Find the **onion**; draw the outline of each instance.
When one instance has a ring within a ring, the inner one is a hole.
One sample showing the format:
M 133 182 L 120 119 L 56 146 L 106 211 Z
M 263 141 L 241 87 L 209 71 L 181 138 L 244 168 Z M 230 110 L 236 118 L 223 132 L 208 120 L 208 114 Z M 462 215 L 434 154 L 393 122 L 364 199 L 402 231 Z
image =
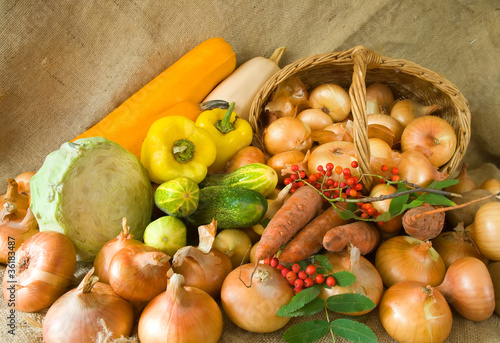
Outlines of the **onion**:
M 421 150 L 428 158 L 432 165 L 439 167 L 447 163 L 451 158 L 455 151 L 457 143 L 457 137 L 453 128 L 447 121 L 439 117 L 427 115 L 414 120 L 405 127 L 401 137 L 401 148 L 403 152 L 407 150 Z
M 382 243 L 377 250 L 375 258 L 375 266 L 380 274 L 385 285 L 389 287 L 401 281 L 418 281 L 431 286 L 437 286 L 443 281 L 446 270 L 443 260 L 432 246 L 430 241 L 425 242 L 409 236 L 395 236 Z
M 337 253 L 329 252 L 325 253 L 333 267 L 327 272 L 329 274 L 346 270 L 355 275 L 356 281 L 348 287 L 341 287 L 337 285 L 330 288 L 322 288 L 322 297 L 326 299 L 331 296 L 339 294 L 352 293 L 358 293 L 366 296 L 372 300 L 377 306 L 382 296 L 384 288 L 382 280 L 378 272 L 371 262 L 364 257 L 360 255 L 360 250 L 352 245 L 351 249 L 347 249 Z M 367 311 L 343 313 L 344 314 L 354 316 L 359 316 L 369 312 L 372 310 L 365 310 Z
M 6 193 L 0 196 L 0 204 L 2 207 L 0 214 L 0 223 L 15 220 L 21 221 L 24 216 L 26 215 L 26 211 L 29 206 L 29 197 L 25 194 L 20 194 L 18 191 L 18 186 L 17 182 L 13 179 L 7 179 L 8 184 L 7 188 Z
M 305 154 L 299 151 L 293 150 L 279 153 L 269 158 L 266 164 L 274 169 L 278 175 L 278 179 L 279 183 L 283 183 L 284 179 L 289 175 L 287 174 L 283 175 L 282 170 L 285 169 L 286 165 L 300 164 L 305 158 Z
M 468 164 L 463 164 L 461 169 L 459 173 L 456 177 L 459 181 L 459 183 L 445 188 L 445 190 L 452 193 L 456 193 L 461 194 L 478 188 L 478 186 L 476 182 L 469 177 L 467 170 Z
M 104 245 L 99 252 L 96 257 L 93 264 L 95 271 L 95 275 L 99 277 L 99 281 L 105 283 L 109 283 L 109 279 L 108 270 L 111 260 L 116 253 L 120 250 L 126 247 L 133 245 L 139 245 L 144 243 L 139 241 L 132 238 L 133 237 L 129 232 L 129 227 L 127 224 L 126 218 L 122 218 L 122 223 L 123 229 L 117 237 L 111 240 Z
M 336 122 L 346 119 L 350 112 L 351 108 L 351 101 L 348 92 L 339 85 L 331 83 L 325 83 L 314 88 L 309 95 L 309 101 L 312 108 L 320 109 L 329 115 L 335 123 Z
M 76 251 L 71 241 L 66 235 L 53 231 L 44 231 L 36 234 L 24 242 L 15 253 L 14 261 L 9 262 L 5 271 L 3 281 L 3 295 L 9 307 L 25 312 L 37 312 L 50 306 L 66 291 L 68 286 L 73 279 L 76 266 Z
M 312 146 L 311 130 L 306 124 L 296 117 L 282 117 L 273 122 L 264 130 L 263 137 L 264 145 L 266 150 L 271 156 L 282 152 L 294 150 L 306 153 Z
M 31 179 L 35 174 L 34 170 L 21 173 L 14 178 L 18 185 L 18 192 L 21 193 L 28 195 L 30 194 L 30 183 L 29 183 Z
M 222 305 L 225 312 L 231 321 L 239 327 L 247 331 L 261 333 L 266 333 L 273 332 L 282 328 L 289 322 L 290 317 L 281 317 L 276 314 L 281 307 L 290 302 L 294 295 L 293 291 L 286 279 L 282 277 L 280 272 L 276 269 L 268 265 L 250 263 L 235 269 L 228 275 L 224 281 L 221 292 Z
M 324 130 L 332 132 L 340 137 L 341 138 L 336 140 L 340 140 L 349 142 L 353 142 L 353 121 L 349 119 L 346 119 L 346 120 L 339 122 L 334 123 L 324 128 Z
M 392 149 L 387 142 L 379 138 L 369 138 L 368 142 L 370 149 L 370 164 L 371 172 L 382 177 L 390 179 L 392 175 L 391 173 L 392 167 L 399 165 L 400 161 L 400 153 Z M 382 171 L 382 166 L 388 166 L 387 171 Z
M 149 301 L 164 290 L 167 285 L 167 271 L 170 269 L 169 256 L 153 247 L 142 244 L 143 245 L 131 245 L 118 251 L 112 258 L 110 262 L 108 271 L 109 283 L 115 292 L 122 297 L 130 301 Z
M 480 252 L 487 258 L 493 261 L 500 261 L 500 202 L 490 202 L 485 204 L 480 207 L 475 216 L 474 222 L 465 229 L 471 232 L 472 237 Z
M 14 221 L 10 221 L 0 225 L 0 263 L 7 264 L 9 260 L 14 258 L 14 254 L 21 245 L 23 243 L 29 238 L 39 232 L 38 229 L 38 225 L 32 211 L 28 207 L 27 213 L 21 222 Z
M 443 282 L 436 288 L 441 292 L 453 308 L 460 314 L 467 319 L 475 321 L 482 321 L 490 317 L 493 313 L 495 309 L 495 298 L 492 280 L 487 267 L 483 262 L 473 257 L 464 257 L 457 260 L 451 264 L 447 271 Z
M 231 261 L 233 269 L 241 265 L 249 262 L 250 258 L 250 251 L 252 246 L 252 242 L 249 236 L 243 231 L 239 229 L 225 229 L 217 234 L 213 243 L 213 247 L 217 249 L 229 257 Z
M 369 132 L 371 126 L 379 125 L 384 127 L 388 129 L 392 134 L 393 139 L 390 141 L 385 141 L 391 146 L 392 146 L 399 142 L 400 142 L 403 129 L 402 125 L 398 121 L 392 117 L 388 115 L 384 114 L 371 114 L 367 116 L 367 123 Z
M 306 109 L 300 112 L 297 116 L 298 120 L 299 119 L 309 126 L 312 131 L 321 130 L 328 126 L 333 124 L 333 121 L 331 117 L 320 109 L 310 108 L 311 109 Z
M 401 230 L 402 226 L 402 220 L 403 214 L 398 215 L 385 222 L 377 222 L 376 224 L 380 231 L 385 234 L 392 235 L 398 234 Z M 377 197 L 391 194 L 396 192 L 397 190 L 394 186 L 386 184 L 381 184 L 379 183 L 372 187 L 369 196 L 372 197 Z M 380 201 L 375 201 L 371 203 L 373 207 L 381 214 L 389 211 L 390 204 L 393 199 L 388 199 Z
M 391 108 L 390 116 L 393 117 L 401 123 L 404 128 L 414 119 L 425 115 L 429 115 L 443 108 L 439 105 L 432 105 L 426 106 L 422 105 L 418 102 L 410 99 L 406 99 L 395 102 L 392 109 Z
M 388 86 L 384 84 L 378 83 L 374 83 L 366 88 L 367 114 L 378 113 L 389 114 L 391 110 L 394 103 L 394 96 L 392 92 Z
M 483 189 L 490 191 L 493 194 L 498 194 L 500 191 L 500 180 L 494 179 L 486 179 L 480 186 L 480 188 Z M 496 197 L 500 199 L 500 195 L 496 195 L 498 196 Z
M 254 263 L 260 263 L 257 260 L 255 256 L 256 250 L 258 247 L 259 242 L 256 242 L 252 247 L 250 253 L 250 263 L 256 264 Z
M 488 270 L 490 274 L 493 284 L 494 288 L 495 300 L 495 311 L 499 316 L 500 314 L 500 262 L 493 262 L 488 265 Z
M 323 144 L 319 146 L 311 152 L 308 162 L 308 170 L 310 174 L 316 173 L 319 165 L 325 167 L 327 163 L 331 163 L 335 166 L 340 166 L 343 168 L 349 168 L 352 176 L 358 176 L 360 173 L 359 168 L 352 168 L 351 163 L 357 160 L 354 144 L 349 142 L 341 141 L 336 141 Z M 331 178 L 335 180 L 340 180 L 340 176 L 335 173 L 333 173 Z
M 463 224 L 461 223 L 451 231 L 445 231 L 432 240 L 433 248 L 439 253 L 444 262 L 447 269 L 453 262 L 462 257 L 475 257 L 487 264 L 488 264 L 488 259 L 483 256 L 477 248 L 471 237 L 469 232 L 465 230 Z
M 425 187 L 431 184 L 435 180 L 441 180 L 445 178 L 445 175 L 443 175 L 438 171 L 436 167 L 431 164 L 427 157 L 420 152 L 413 150 L 404 151 L 400 156 L 400 162 L 398 166 L 400 179 L 417 185 L 421 187 Z
M 290 77 L 279 83 L 275 91 L 271 96 L 271 100 L 265 107 L 265 111 L 270 119 L 270 122 L 280 117 L 289 116 L 293 117 L 302 110 L 300 109 L 309 107 L 307 87 L 304 84 L 298 77 Z
M 451 332 L 453 318 L 451 310 L 444 297 L 437 289 L 423 283 L 415 281 L 403 281 L 394 285 L 387 289 L 382 298 L 379 305 L 379 317 L 384 328 L 390 336 L 399 342 L 412 343 L 437 343 L 444 342 Z
M 174 256 L 172 262 L 173 271 L 178 274 L 182 274 L 185 280 L 185 285 L 199 288 L 207 293 L 214 298 L 219 298 L 222 284 L 226 276 L 234 269 L 230 258 L 225 254 L 217 249 L 213 248 L 213 243 L 215 239 L 217 228 L 214 221 L 210 224 L 198 227 L 200 239 L 199 247 L 187 246 L 179 249 Z
M 134 315 L 132 307 L 130 303 L 116 294 L 108 284 L 98 282 L 98 277 L 93 275 L 93 267 L 84 278 L 78 287 L 64 294 L 50 307 L 44 319 L 42 329 L 44 342 L 48 343 L 55 342 L 70 342 L 75 343 L 93 341 L 97 341 L 100 331 L 98 323 L 102 324 L 110 333 L 109 338 L 116 339 L 130 334 L 133 325 Z
M 201 290 L 194 287 L 185 286 L 183 276 L 175 273 L 170 279 L 168 288 L 163 292 L 150 301 L 140 316 L 138 327 L 138 334 L 140 342 L 157 343 L 161 343 L 218 342 L 222 334 L 223 324 L 223 319 L 221 311 L 218 305 L 208 294 Z

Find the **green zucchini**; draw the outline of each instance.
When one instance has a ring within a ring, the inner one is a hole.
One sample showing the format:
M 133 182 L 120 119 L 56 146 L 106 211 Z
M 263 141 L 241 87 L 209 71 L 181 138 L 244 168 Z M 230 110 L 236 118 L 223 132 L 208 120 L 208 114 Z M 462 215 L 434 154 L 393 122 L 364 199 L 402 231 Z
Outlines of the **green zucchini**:
M 251 189 L 229 186 L 209 186 L 201 189 L 198 206 L 195 212 L 185 218 L 189 226 L 196 228 L 201 225 L 206 225 L 212 222 L 212 218 L 216 220 L 218 229 L 239 228 L 244 228 L 253 226 L 260 222 L 267 210 L 268 203 L 265 197 L 260 193 Z
M 205 178 L 199 185 L 200 188 L 215 186 L 228 186 L 251 189 L 260 193 L 265 197 L 271 194 L 278 184 L 278 176 L 275 170 L 266 164 L 258 163 L 253 163 L 240 167 L 229 174 L 208 174 Z

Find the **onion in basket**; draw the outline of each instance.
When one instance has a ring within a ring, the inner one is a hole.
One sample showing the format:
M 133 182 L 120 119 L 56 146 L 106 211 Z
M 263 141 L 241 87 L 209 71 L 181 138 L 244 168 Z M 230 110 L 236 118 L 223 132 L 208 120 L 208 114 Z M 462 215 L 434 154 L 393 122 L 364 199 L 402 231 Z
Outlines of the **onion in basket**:
M 263 138 L 266 151 L 271 155 L 275 155 L 279 153 L 293 150 L 300 151 L 304 153 L 311 148 L 312 145 L 311 130 L 309 126 L 296 117 L 281 117 L 270 124 L 265 130 L 263 134 Z

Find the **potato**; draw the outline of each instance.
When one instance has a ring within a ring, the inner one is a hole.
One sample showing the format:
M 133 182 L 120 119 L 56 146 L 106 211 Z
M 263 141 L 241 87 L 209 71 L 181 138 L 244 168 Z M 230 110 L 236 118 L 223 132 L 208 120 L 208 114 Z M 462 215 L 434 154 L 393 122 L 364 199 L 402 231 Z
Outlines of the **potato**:
M 262 150 L 254 146 L 249 146 L 239 150 L 232 158 L 228 163 L 227 170 L 226 168 L 226 173 L 230 173 L 235 170 L 242 166 L 253 163 L 260 163 L 265 164 L 266 160 L 265 156 Z
M 452 227 L 456 227 L 460 222 L 463 222 L 465 227 L 466 227 L 473 223 L 476 213 L 480 207 L 486 203 L 499 200 L 493 197 L 477 202 L 460 209 L 452 210 L 446 212 L 446 220 Z M 490 191 L 482 189 L 475 189 L 470 191 L 469 191 L 462 194 L 462 198 L 457 197 L 450 199 L 458 205 L 477 199 L 485 197 L 492 194 Z

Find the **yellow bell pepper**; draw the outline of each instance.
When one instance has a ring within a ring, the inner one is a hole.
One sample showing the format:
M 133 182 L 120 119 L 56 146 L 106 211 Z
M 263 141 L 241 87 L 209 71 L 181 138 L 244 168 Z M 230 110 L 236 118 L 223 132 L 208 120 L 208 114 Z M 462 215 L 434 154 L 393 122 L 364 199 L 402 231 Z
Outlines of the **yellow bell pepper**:
M 162 118 L 157 120 L 152 124 L 142 145 L 141 154 L 141 162 L 147 170 L 151 181 L 160 184 L 166 181 L 182 176 L 186 177 L 197 183 L 201 182 L 205 177 L 207 173 L 207 168 L 215 161 L 216 155 L 216 144 L 210 135 L 206 130 L 195 125 L 193 121 L 185 117 L 175 115 Z
M 208 167 L 208 173 L 217 173 L 224 172 L 229 161 L 239 150 L 250 145 L 253 138 L 253 131 L 251 126 L 248 121 L 238 117 L 234 110 L 235 103 L 233 101 L 227 110 L 217 108 L 205 111 L 200 114 L 196 120 L 195 124 L 199 127 L 207 130 L 215 142 L 216 146 L 216 157 L 214 163 Z

